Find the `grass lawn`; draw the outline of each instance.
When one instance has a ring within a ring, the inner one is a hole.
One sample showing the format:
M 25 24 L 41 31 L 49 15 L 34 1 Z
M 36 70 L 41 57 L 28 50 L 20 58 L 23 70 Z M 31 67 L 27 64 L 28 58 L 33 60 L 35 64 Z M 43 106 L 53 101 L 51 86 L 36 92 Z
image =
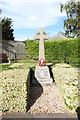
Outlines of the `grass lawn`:
M 0 72 L 4 70 L 8 70 L 9 68 L 12 64 L 11 64 L 5 63 L 7 64 L 0 64 Z
M 38 62 L 34 60 L 17 60 L 17 63 L 29 63 L 34 64 L 32 63 L 36 64 Z
M 27 64 L 27 67 L 35 66 L 37 65 L 37 61 L 31 60 L 17 60 L 17 63 L 23 63 L 23 67 L 26 67 L 25 64 Z M 8 64 L 10 63 L 6 63 L 4 64 L 0 64 L 0 72 L 4 70 L 8 70 L 12 68 L 10 66 L 14 64 L 15 63 Z

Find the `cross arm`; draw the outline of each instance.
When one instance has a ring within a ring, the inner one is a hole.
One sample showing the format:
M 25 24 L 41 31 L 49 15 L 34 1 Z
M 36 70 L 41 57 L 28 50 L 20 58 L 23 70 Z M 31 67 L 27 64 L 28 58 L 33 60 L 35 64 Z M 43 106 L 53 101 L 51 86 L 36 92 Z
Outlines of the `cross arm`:
M 37 33 L 34 37 L 35 40 L 39 40 L 40 38 L 40 33 L 38 31 Z

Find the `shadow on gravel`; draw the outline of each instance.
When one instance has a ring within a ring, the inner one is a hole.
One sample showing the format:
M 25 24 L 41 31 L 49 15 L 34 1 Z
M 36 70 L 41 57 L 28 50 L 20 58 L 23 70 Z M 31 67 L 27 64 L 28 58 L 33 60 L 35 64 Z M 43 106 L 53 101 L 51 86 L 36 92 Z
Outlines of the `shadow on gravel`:
M 76 111 L 78 118 L 78 120 L 80 120 L 80 107 L 77 107 Z
M 43 92 L 43 88 L 39 82 L 34 78 L 34 72 L 31 68 L 30 75 L 30 86 L 29 95 L 27 109 L 27 113 L 30 109 L 32 105 L 33 107 L 33 105 L 39 97 L 40 97 Z M 32 80 L 35 79 L 36 84 L 34 84 L 33 85 Z
M 50 68 L 54 65 L 52 64 L 50 65 L 48 65 L 49 70 L 51 78 L 53 79 L 53 83 L 54 81 L 55 83 L 54 78 L 52 71 L 52 68 Z

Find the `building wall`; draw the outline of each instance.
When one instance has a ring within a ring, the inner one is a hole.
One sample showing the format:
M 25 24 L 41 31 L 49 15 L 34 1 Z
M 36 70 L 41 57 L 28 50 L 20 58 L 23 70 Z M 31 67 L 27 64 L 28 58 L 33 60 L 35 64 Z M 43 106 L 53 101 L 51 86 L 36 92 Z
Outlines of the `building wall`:
M 25 44 L 25 42 L 21 41 L 13 41 L 7 40 L 3 40 L 2 43 L 2 53 L 6 53 L 9 58 L 11 59 L 15 59 L 15 53 L 17 58 L 18 59 L 25 59 L 26 57 Z

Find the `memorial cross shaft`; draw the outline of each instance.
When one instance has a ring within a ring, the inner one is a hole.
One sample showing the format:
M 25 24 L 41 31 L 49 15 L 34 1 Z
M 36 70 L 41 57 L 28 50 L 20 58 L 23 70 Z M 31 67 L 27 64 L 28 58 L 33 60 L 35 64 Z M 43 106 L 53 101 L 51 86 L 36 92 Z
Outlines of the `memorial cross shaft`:
M 47 40 L 48 39 L 48 35 L 45 33 L 43 29 L 39 29 L 41 30 L 35 35 L 35 39 L 38 40 L 40 39 L 39 44 L 39 56 L 38 65 L 41 66 L 45 66 L 46 64 L 45 56 L 44 49 L 44 40 Z

